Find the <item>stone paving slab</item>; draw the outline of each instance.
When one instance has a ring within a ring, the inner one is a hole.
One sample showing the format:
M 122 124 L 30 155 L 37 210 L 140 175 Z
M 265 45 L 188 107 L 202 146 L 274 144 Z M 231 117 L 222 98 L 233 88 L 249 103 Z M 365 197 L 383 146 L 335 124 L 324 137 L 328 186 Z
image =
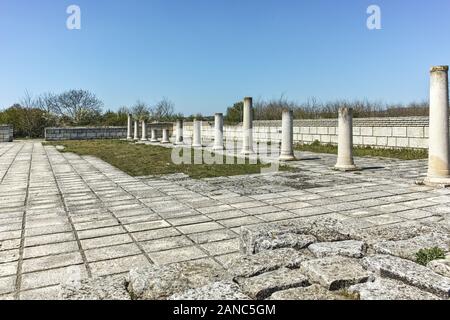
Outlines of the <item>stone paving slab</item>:
M 239 252 L 239 234 L 242 226 L 251 226 L 269 222 L 280 222 L 300 219 L 334 217 L 346 225 L 369 231 L 386 226 L 398 225 L 399 230 L 408 229 L 411 223 L 425 227 L 429 221 L 442 221 L 442 227 L 450 230 L 449 217 L 450 190 L 414 185 L 414 181 L 426 175 L 426 160 L 403 161 L 390 159 L 356 158 L 356 163 L 364 169 L 356 173 L 330 171 L 336 156 L 303 152 L 297 155 L 304 160 L 289 163 L 298 171 L 247 175 L 194 180 L 182 174 L 153 177 L 132 177 L 96 157 L 62 153 L 50 146 L 45 147 L 38 141 L 17 141 L 0 145 L 0 299 L 58 298 L 58 284 L 65 278 L 88 279 L 98 276 L 110 276 L 126 274 L 132 267 L 146 267 L 156 264 L 170 264 L 181 261 L 209 261 L 223 267 Z M 402 239 L 390 239 L 386 234 L 385 241 Z

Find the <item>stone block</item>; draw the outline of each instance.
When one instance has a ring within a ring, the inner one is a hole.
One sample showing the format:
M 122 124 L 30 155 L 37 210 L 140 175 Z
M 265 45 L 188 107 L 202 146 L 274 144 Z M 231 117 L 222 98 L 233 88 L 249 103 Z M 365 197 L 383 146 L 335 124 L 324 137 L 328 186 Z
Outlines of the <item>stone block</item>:
M 450 278 L 450 256 L 447 256 L 446 259 L 442 259 L 430 261 L 427 266 L 429 268 L 435 272 L 436 273 L 448 278 Z
M 214 282 L 201 287 L 187 290 L 183 292 L 174 294 L 170 296 L 167 300 L 196 300 L 194 301 L 203 300 L 215 300 L 220 301 L 243 300 L 250 300 L 250 298 L 242 292 L 242 291 L 236 283 L 229 281 L 217 281 L 219 282 Z
M 392 136 L 397 137 L 406 137 L 407 135 L 407 128 L 405 127 L 393 127 L 392 130 Z
M 355 259 L 337 256 L 330 257 L 306 261 L 301 263 L 300 269 L 308 278 L 311 283 L 317 283 L 321 285 L 325 288 L 333 291 L 343 289 L 355 284 L 365 282 L 369 279 L 370 273 L 363 269 L 359 262 Z
M 282 268 L 277 270 L 265 273 L 254 277 L 246 278 L 241 278 L 235 279 L 240 286 L 243 292 L 252 298 L 260 300 L 267 298 L 274 292 L 297 287 L 304 287 L 309 285 L 307 277 L 301 273 L 299 269 L 292 269 Z
M 409 285 L 403 283 L 399 281 L 383 278 L 376 278 L 375 281 L 369 281 L 365 283 L 352 286 L 348 289 L 348 292 L 357 295 L 360 300 L 438 300 L 440 298 L 430 293 Z
M 392 128 L 390 127 L 374 127 L 373 130 L 373 135 L 377 137 L 387 137 L 392 136 Z
M 328 242 L 314 243 L 307 248 L 318 258 L 333 256 L 343 256 L 355 258 L 361 258 L 365 255 L 367 248 L 366 244 L 362 241 L 352 240 L 345 241 Z
M 368 145 L 375 146 L 377 143 L 377 139 L 376 137 L 368 136 L 363 136 L 363 143 L 364 145 Z
M 407 136 L 410 138 L 423 138 L 424 136 L 424 127 L 408 127 L 407 130 Z
M 331 291 L 327 290 L 319 285 L 315 284 L 307 287 L 302 287 L 294 288 L 276 292 L 272 294 L 268 300 L 298 300 L 302 301 L 307 300 L 348 300 L 348 296 L 344 296 L 335 291 Z
M 65 300 L 131 300 L 131 297 L 126 288 L 126 281 L 124 276 L 109 276 L 105 277 L 85 279 L 85 280 L 64 283 L 60 285 L 60 299 Z
M 371 127 L 361 127 L 360 130 L 360 134 L 363 136 L 373 136 L 373 128 Z
M 396 138 L 396 147 L 400 147 L 404 148 L 408 147 L 409 143 L 409 139 L 407 138 Z
M 405 283 L 447 299 L 450 298 L 450 279 L 442 276 L 434 272 L 428 268 L 408 260 L 393 256 L 387 255 L 377 255 L 369 257 L 363 258 L 362 263 L 367 269 L 375 272 L 381 276 L 394 279 L 399 280 Z
M 424 138 L 409 138 L 409 147 L 412 148 L 416 148 L 427 149 L 428 147 L 428 139 Z

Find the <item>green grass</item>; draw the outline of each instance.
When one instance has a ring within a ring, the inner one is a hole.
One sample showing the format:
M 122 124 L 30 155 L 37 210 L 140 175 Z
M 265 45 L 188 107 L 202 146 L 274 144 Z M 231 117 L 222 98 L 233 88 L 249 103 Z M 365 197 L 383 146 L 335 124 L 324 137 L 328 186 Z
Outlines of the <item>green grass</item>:
M 436 247 L 432 247 L 434 248 L 427 248 L 419 250 L 416 254 L 416 262 L 420 264 L 425 266 L 431 261 L 441 259 L 445 259 L 445 252 L 443 249 Z
M 363 157 L 367 156 L 372 157 L 376 157 L 393 158 L 405 160 L 424 159 L 428 158 L 428 154 L 427 150 L 417 149 L 392 149 L 376 148 L 367 146 L 365 147 L 354 147 L 353 152 L 354 156 Z M 303 151 L 308 151 L 318 153 L 322 153 L 337 154 L 338 149 L 337 146 L 330 144 L 322 144 L 318 141 L 316 141 L 311 144 L 296 145 L 294 150 Z
M 99 158 L 105 161 L 119 169 L 133 176 L 161 175 L 165 174 L 184 173 L 195 179 L 211 177 L 228 176 L 260 173 L 262 168 L 267 168 L 271 165 L 261 164 L 249 164 L 248 158 L 245 164 L 237 164 L 236 157 L 233 164 L 194 164 L 193 159 L 190 164 L 173 164 L 171 157 L 172 149 L 158 146 L 135 144 L 124 141 L 114 140 L 92 140 L 90 141 L 72 141 L 44 142 L 45 145 L 61 145 L 65 147 L 64 152 L 72 152 L 81 155 L 91 155 Z M 280 170 L 288 170 L 288 167 L 280 166 Z M 191 152 L 191 160 L 194 156 L 194 152 Z

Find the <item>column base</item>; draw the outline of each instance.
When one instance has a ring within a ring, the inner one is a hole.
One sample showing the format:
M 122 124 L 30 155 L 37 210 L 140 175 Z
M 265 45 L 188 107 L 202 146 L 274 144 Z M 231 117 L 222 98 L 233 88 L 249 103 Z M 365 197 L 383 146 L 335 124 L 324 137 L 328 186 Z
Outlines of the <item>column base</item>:
M 141 139 L 139 140 L 143 142 L 148 141 L 148 139 Z
M 151 139 L 150 142 L 156 143 L 159 141 L 156 139 Z
M 293 161 L 297 160 L 295 156 L 291 154 L 292 155 L 286 154 L 281 154 L 279 157 L 279 161 Z
M 421 182 L 425 185 L 429 186 L 442 188 L 446 188 L 450 187 L 450 177 L 427 177 Z
M 241 154 L 246 155 L 255 154 L 254 150 L 243 150 L 242 149 Z
M 358 171 L 362 169 L 360 168 L 355 165 L 336 165 L 330 169 L 340 171 Z
M 159 143 L 163 144 L 167 144 L 171 142 L 169 141 L 162 141 Z
M 222 146 L 215 146 L 211 149 L 213 150 L 220 151 L 226 149 Z
M 184 142 L 175 142 L 174 145 L 184 145 Z
M 129 141 L 133 140 L 133 137 L 127 137 L 126 140 L 130 140 Z
M 191 147 L 196 148 L 201 148 L 204 146 L 200 144 L 192 144 Z

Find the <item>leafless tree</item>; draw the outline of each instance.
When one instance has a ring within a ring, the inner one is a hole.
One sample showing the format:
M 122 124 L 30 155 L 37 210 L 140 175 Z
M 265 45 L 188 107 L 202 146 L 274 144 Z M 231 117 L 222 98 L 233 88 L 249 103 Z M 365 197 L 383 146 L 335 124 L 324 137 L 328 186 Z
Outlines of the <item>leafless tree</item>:
M 166 120 L 174 116 L 174 103 L 169 100 L 169 99 L 165 97 L 155 105 L 151 110 L 152 117 L 156 120 Z
M 148 104 L 140 100 L 139 100 L 132 106 L 131 111 L 131 112 L 136 119 L 140 119 L 142 120 L 147 119 L 149 118 L 151 113 Z

